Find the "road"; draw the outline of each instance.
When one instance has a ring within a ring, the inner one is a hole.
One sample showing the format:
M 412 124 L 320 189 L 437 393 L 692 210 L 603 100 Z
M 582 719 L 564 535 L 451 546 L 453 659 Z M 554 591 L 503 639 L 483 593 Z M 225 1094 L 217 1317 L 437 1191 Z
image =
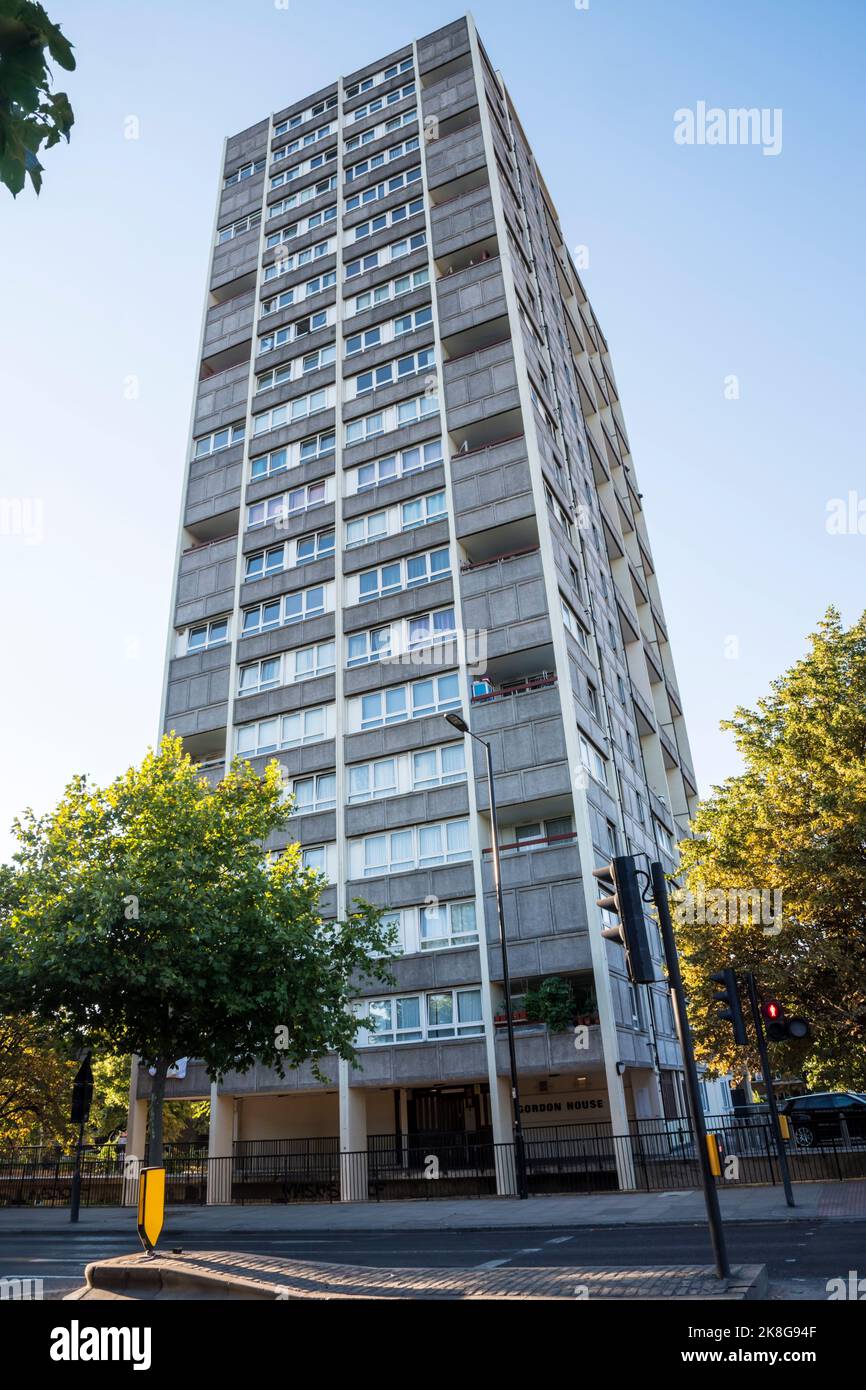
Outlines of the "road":
M 580 1227 L 552 1232 L 549 1227 L 537 1230 L 335 1232 L 227 1234 L 211 1231 L 188 1235 L 186 1248 L 268 1253 L 311 1260 L 374 1266 L 474 1268 L 500 1266 L 629 1266 L 633 1264 L 712 1263 L 706 1227 L 678 1224 L 635 1227 Z M 772 1297 L 826 1298 L 826 1280 L 846 1276 L 851 1269 L 866 1275 L 866 1221 L 725 1223 L 731 1263 L 767 1263 Z M 0 1236 L 0 1277 L 42 1278 L 45 1298 L 56 1298 L 81 1285 L 84 1265 L 92 1259 L 129 1253 L 137 1247 L 124 1236 L 72 1230 L 61 1233 Z

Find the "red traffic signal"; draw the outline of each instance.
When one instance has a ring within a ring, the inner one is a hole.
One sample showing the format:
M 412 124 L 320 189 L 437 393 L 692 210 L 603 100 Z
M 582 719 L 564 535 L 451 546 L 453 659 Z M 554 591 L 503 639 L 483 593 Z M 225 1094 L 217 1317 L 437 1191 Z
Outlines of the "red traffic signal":
M 808 1021 L 800 1017 L 788 1019 L 783 1005 L 776 999 L 764 1000 L 761 1006 L 761 1011 L 765 1024 L 765 1028 L 768 1039 L 774 1041 L 779 1041 L 787 1039 L 802 1039 L 811 1035 Z

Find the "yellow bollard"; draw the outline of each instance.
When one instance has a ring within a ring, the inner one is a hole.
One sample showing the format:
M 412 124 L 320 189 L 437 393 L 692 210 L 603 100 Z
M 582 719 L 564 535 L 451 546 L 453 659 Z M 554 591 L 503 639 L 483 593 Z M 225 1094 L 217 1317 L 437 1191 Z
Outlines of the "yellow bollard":
M 721 1177 L 721 1168 L 720 1157 L 717 1139 L 715 1134 L 707 1133 L 706 1140 L 711 1172 L 714 1177 Z
M 138 1233 L 146 1252 L 152 1253 L 160 1236 L 164 1219 L 165 1191 L 165 1169 L 161 1167 L 148 1167 L 141 1170 L 139 1181 Z

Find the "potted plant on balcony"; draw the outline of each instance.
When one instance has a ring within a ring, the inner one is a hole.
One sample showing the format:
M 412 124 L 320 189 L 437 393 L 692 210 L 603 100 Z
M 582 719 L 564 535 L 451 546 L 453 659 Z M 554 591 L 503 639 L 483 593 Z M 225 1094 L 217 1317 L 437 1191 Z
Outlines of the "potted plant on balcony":
M 528 1016 L 532 1019 L 545 1024 L 551 1033 L 563 1032 L 572 1026 L 575 1013 L 575 1003 L 570 983 L 561 977 L 551 976 L 542 981 L 538 988 L 527 992 L 526 1001 Z

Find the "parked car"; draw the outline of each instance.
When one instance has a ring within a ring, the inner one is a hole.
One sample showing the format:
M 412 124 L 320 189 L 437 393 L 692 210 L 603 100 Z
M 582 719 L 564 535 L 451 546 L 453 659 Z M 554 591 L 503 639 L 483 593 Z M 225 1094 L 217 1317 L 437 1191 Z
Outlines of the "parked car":
M 857 1093 L 845 1091 L 817 1093 L 789 1098 L 779 1108 L 787 1116 L 796 1144 L 801 1147 L 819 1146 L 823 1143 L 849 1139 L 853 1141 L 866 1141 L 866 1097 Z

